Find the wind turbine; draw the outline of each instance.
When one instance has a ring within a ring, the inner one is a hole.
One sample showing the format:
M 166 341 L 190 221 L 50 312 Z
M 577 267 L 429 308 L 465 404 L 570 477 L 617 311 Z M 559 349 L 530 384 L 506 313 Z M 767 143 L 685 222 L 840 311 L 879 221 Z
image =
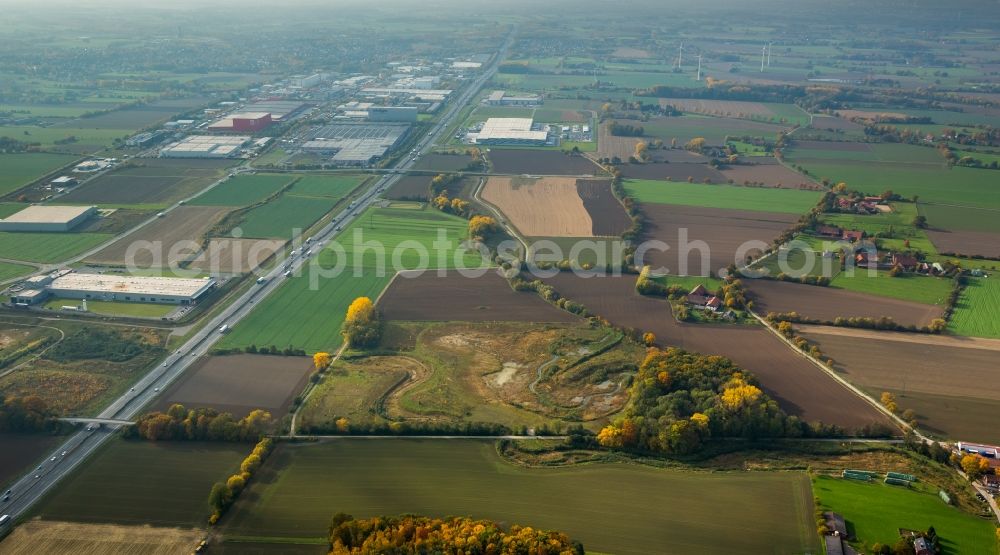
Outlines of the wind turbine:
M 771 57 L 771 46 L 774 42 L 768 42 L 767 47 L 767 59 L 766 63 L 767 67 L 770 67 Z
M 679 51 L 677 65 L 678 68 L 682 68 L 683 54 L 684 49 L 683 42 L 681 42 L 679 47 Z
M 697 56 L 698 60 L 698 64 L 697 75 L 696 80 L 699 81 L 701 80 L 701 73 L 702 55 L 700 54 Z
M 762 48 L 761 68 L 760 71 L 762 73 L 764 72 L 767 47 L 765 44 Z

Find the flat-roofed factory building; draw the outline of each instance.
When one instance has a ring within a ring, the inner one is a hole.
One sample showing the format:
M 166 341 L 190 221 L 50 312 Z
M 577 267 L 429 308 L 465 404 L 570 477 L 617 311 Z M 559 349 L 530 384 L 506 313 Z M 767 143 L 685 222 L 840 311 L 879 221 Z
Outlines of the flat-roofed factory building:
M 179 304 L 191 304 L 208 292 L 216 283 L 214 278 L 181 278 L 173 277 L 116 275 L 72 272 L 56 278 L 46 287 L 52 295 L 65 298 Z
M 469 137 L 474 144 L 493 145 L 545 145 L 548 140 L 548 132 L 533 124 L 532 118 L 489 118 L 477 133 L 470 133 Z
M 0 231 L 29 232 L 68 232 L 96 214 L 97 210 L 96 206 L 64 206 L 34 205 L 26 208 L 0 221 Z

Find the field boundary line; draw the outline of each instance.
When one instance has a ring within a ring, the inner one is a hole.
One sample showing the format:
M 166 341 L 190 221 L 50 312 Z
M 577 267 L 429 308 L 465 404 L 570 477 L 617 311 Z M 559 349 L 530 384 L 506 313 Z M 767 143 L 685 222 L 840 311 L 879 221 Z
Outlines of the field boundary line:
M 519 241 L 524 249 L 524 256 L 526 261 L 529 254 L 528 250 L 528 246 L 526 241 L 507 220 L 499 209 L 481 198 L 481 190 L 484 188 L 488 178 L 484 176 L 480 180 L 473 194 L 473 198 L 479 203 L 494 213 L 498 220 L 511 235 Z

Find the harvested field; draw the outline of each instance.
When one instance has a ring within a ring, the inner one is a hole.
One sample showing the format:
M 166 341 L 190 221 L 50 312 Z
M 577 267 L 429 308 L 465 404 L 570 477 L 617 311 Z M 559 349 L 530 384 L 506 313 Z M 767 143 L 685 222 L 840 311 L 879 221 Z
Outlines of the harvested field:
M 449 272 L 444 278 L 431 271 L 417 277 L 406 278 L 406 272 L 398 275 L 379 301 L 379 308 L 386 320 L 431 321 L 465 321 L 570 322 L 579 321 L 578 317 L 550 305 L 533 292 L 520 292 L 512 290 L 506 279 L 492 270 L 478 278 L 465 277 L 456 272 Z
M 27 434 L 1 433 L 0 438 L 0 450 L 5 454 L 0 459 L 0 491 L 6 491 L 9 484 L 16 480 L 20 475 L 45 457 L 48 452 L 60 442 L 62 438 L 40 434 Z
M 304 387 L 312 370 L 312 360 L 302 357 L 242 354 L 240 355 L 212 356 L 201 359 L 178 380 L 165 391 L 157 403 L 157 409 L 164 410 L 176 402 L 190 408 L 212 408 L 231 413 L 239 419 L 255 409 L 268 410 L 276 420 L 287 413 L 293 399 Z
M 939 306 L 877 296 L 841 289 L 770 280 L 748 280 L 744 282 L 752 292 L 756 311 L 762 314 L 769 312 L 778 312 L 782 313 L 795 312 L 803 316 L 830 323 L 839 317 L 849 318 L 855 317 L 878 318 L 884 316 L 892 317 L 898 324 L 904 325 L 927 326 L 932 319 L 942 317 L 943 308 Z
M 650 249 L 642 262 L 657 267 L 667 268 L 670 273 L 685 275 L 706 275 L 730 264 L 745 262 L 736 258 L 739 249 L 748 241 L 759 241 L 765 243 L 747 251 L 752 256 L 761 246 L 766 247 L 784 230 L 790 227 L 797 219 L 796 215 L 784 213 L 736 210 L 662 204 L 642 204 L 640 208 L 646 219 L 644 239 L 662 241 L 671 247 L 665 251 Z M 703 251 L 693 244 L 689 250 L 685 250 L 684 245 L 702 240 L 708 247 L 705 251 L 708 261 L 707 269 L 703 263 Z
M 178 555 L 192 553 L 202 539 L 206 537 L 204 529 L 156 528 L 148 526 L 130 526 L 107 524 L 86 524 L 39 520 L 35 519 L 21 524 L 0 545 L 0 551 L 8 555 L 33 555 L 39 553 L 86 553 L 90 555 Z
M 287 241 L 278 240 L 241 239 L 225 238 L 212 238 L 209 243 L 208 248 L 202 251 L 189 261 L 188 268 L 209 272 L 213 275 L 221 274 L 242 273 L 253 271 L 283 247 Z
M 967 255 L 980 255 L 990 257 L 1000 257 L 1000 233 L 996 233 L 976 231 L 947 231 L 934 229 L 936 230 L 927 230 L 927 235 L 939 252 Z
M 634 290 L 635 276 L 582 278 L 566 271 L 542 280 L 554 287 L 562 296 L 581 303 L 592 312 L 607 319 L 616 325 L 655 333 L 659 344 L 678 346 L 691 351 L 726 356 L 756 376 L 764 389 L 788 413 L 809 421 L 817 420 L 851 429 L 873 422 L 885 422 L 880 413 L 865 401 L 827 375 L 799 353 L 794 352 L 761 326 L 682 324 L 673 319 L 668 301 L 638 295 Z
M 602 172 L 600 167 L 584 156 L 571 156 L 560 151 L 544 150 L 510 149 L 491 148 L 488 156 L 494 173 L 503 174 L 572 175 L 576 176 L 585 175 L 596 175 Z
M 780 164 L 756 164 L 754 165 L 731 165 L 721 171 L 727 180 L 731 179 L 735 184 L 760 183 L 771 186 L 786 188 L 806 188 L 818 190 L 823 190 L 822 186 L 811 179 Z
M 61 198 L 61 202 L 74 203 L 117 204 L 168 204 L 192 195 L 211 184 L 221 176 L 224 169 L 233 163 L 227 160 L 201 160 L 143 159 L 142 165 L 122 167 L 101 176 L 83 185 Z
M 482 191 L 482 198 L 499 209 L 522 234 L 530 236 L 591 237 L 594 223 L 576 189 L 576 179 L 565 177 L 550 177 L 538 179 L 503 177 L 490 177 Z
M 202 237 L 230 210 L 226 207 L 210 206 L 180 206 L 168 212 L 165 216 L 118 240 L 87 259 L 88 262 L 97 264 L 120 265 L 130 263 L 143 268 L 171 266 L 188 259 L 198 250 Z M 129 249 L 133 248 L 134 255 L 129 256 Z
M 813 120 L 809 127 L 816 129 L 828 129 L 836 131 L 853 131 L 855 132 L 863 130 L 863 126 L 844 118 L 831 116 L 814 115 Z
M 646 164 L 629 164 L 622 166 L 622 174 L 624 178 L 663 180 L 686 181 L 690 180 L 695 182 L 702 183 L 707 179 L 710 183 L 726 183 L 728 178 L 724 173 L 704 163 L 650 163 Z
M 425 201 L 429 200 L 429 187 L 432 176 L 428 175 L 407 175 L 399 178 L 393 185 L 383 196 L 388 199 L 393 200 L 416 200 Z
M 781 130 L 789 129 L 787 125 L 780 125 L 733 118 L 701 116 L 683 116 L 673 117 L 654 118 L 642 123 L 647 138 L 659 138 L 665 143 L 669 144 L 676 137 L 678 145 L 682 145 L 696 137 L 703 137 L 709 145 L 723 145 L 727 136 L 758 136 L 771 138 L 776 136 Z
M 607 236 L 618 236 L 630 227 L 631 220 L 612 190 L 610 180 L 589 180 L 577 179 L 576 184 L 576 190 L 593 222 L 591 235 L 596 237 Z
M 673 98 L 660 98 L 658 103 L 662 106 L 672 106 L 677 110 L 708 115 L 748 118 L 757 117 L 773 117 L 778 115 L 761 102 L 744 101 L 712 100 Z
M 1000 389 L 983 385 L 995 383 L 1000 379 L 1000 368 L 996 363 L 998 352 L 988 344 L 956 338 L 939 338 L 946 341 L 925 343 L 911 334 L 857 330 L 868 333 L 856 334 L 851 330 L 813 326 L 800 326 L 800 335 L 818 346 L 824 353 L 835 361 L 835 368 L 849 380 L 877 398 L 884 390 L 895 393 L 900 410 L 912 409 L 916 412 L 920 428 L 938 436 L 969 441 L 1000 442 L 1000 429 L 995 424 L 995 416 L 1000 407 Z

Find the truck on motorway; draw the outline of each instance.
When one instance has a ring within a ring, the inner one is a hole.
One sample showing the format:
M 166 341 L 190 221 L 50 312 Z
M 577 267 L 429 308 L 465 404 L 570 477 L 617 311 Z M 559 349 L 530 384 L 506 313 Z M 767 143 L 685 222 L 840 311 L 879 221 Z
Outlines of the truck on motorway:
M 226 333 L 230 330 L 230 326 L 228 324 L 224 324 L 217 330 L 222 334 Z
M 6 525 L 10 522 L 11 518 L 9 514 L 5 514 L 1 516 L 0 517 L 0 528 L 4 527 Z

